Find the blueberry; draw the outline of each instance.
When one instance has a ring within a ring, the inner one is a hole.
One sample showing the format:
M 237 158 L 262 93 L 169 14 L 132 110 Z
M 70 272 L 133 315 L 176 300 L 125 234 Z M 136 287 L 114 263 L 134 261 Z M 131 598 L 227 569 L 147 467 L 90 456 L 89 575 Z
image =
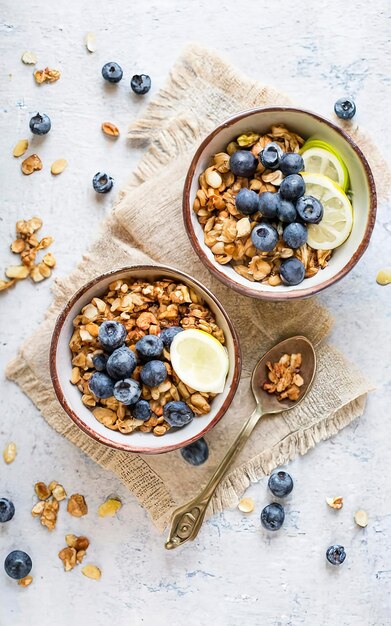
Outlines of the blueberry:
M 279 530 L 284 522 L 285 516 L 284 510 L 282 506 L 278 503 L 271 503 L 264 508 L 261 513 L 261 522 L 264 527 L 268 530 L 273 531 Z
M 13 517 L 15 512 L 15 508 L 12 502 L 6 498 L 0 498 L 0 523 L 4 523 L 10 521 Z
M 131 405 L 135 404 L 139 401 L 141 394 L 141 389 L 139 383 L 132 379 L 128 378 L 123 380 L 117 381 L 114 386 L 113 394 L 116 399 L 123 404 L 127 405 Z
M 204 438 L 201 438 L 185 447 L 180 450 L 181 454 L 185 461 L 194 466 L 198 466 L 202 464 L 207 460 L 209 455 L 209 451 L 208 446 Z
M 32 568 L 32 561 L 30 557 L 26 552 L 19 550 L 15 550 L 10 552 L 6 558 L 4 563 L 4 567 L 7 575 L 14 579 L 18 580 L 27 576 L 30 572 Z
M 334 111 L 338 117 L 345 120 L 353 118 L 356 112 L 356 107 L 355 103 L 352 99 L 347 97 L 348 98 L 341 98 L 336 101 L 334 105 Z
M 180 428 L 186 425 L 191 422 L 194 417 L 194 413 L 186 403 L 182 401 L 171 401 L 166 404 L 163 409 L 163 414 L 164 418 L 170 426 Z
M 342 564 L 345 560 L 346 554 L 345 550 L 343 546 L 338 544 L 336 544 L 329 547 L 326 552 L 326 557 L 329 562 L 334 565 L 338 565 Z
M 102 353 L 98 353 L 92 358 L 93 364 L 96 370 L 100 372 L 106 370 L 107 359 L 106 355 Z
M 305 268 L 303 264 L 300 260 L 295 257 L 292 257 L 285 260 L 281 263 L 280 270 L 280 276 L 284 284 L 292 286 L 301 283 L 304 279 L 305 272 Z
M 304 170 L 304 161 L 301 155 L 297 153 L 285 153 L 282 158 L 280 163 L 279 168 L 284 175 L 285 176 L 293 174 L 297 174 Z
M 241 188 L 236 197 L 236 207 L 239 212 L 245 215 L 251 215 L 259 210 L 259 195 L 254 191 L 250 190 L 246 188 Z
M 104 399 L 113 396 L 113 392 L 114 382 L 106 373 L 97 371 L 92 376 L 89 380 L 89 384 L 88 385 L 91 392 L 98 398 Z
M 115 380 L 121 380 L 130 377 L 134 370 L 137 364 L 137 359 L 133 351 L 125 346 L 121 346 L 112 352 L 107 361 L 107 372 L 110 377 Z
M 163 362 L 156 360 L 152 360 L 145 364 L 142 368 L 140 374 L 141 381 L 146 385 L 150 387 L 155 387 L 166 380 L 167 376 L 167 370 Z
M 102 172 L 98 172 L 93 178 L 92 183 L 94 190 L 98 193 L 105 193 L 109 192 L 112 188 L 114 183 L 113 178 L 107 174 Z
M 120 347 L 124 342 L 126 338 L 127 332 L 125 326 L 119 322 L 115 321 L 104 321 L 100 326 L 98 335 L 99 341 L 103 349 L 110 352 Z
M 38 135 L 42 135 L 46 134 L 50 131 L 51 127 L 51 121 L 48 115 L 44 114 L 37 113 L 30 119 L 29 126 L 32 133 Z
M 164 345 L 162 340 L 160 337 L 153 335 L 144 335 L 136 344 L 136 349 L 140 356 L 145 360 L 158 359 L 161 355 L 163 351 Z
M 300 217 L 304 222 L 309 223 L 313 223 L 317 224 L 322 220 L 323 216 L 323 206 L 319 200 L 312 196 L 303 196 L 296 202 L 296 209 Z
M 165 328 L 161 331 L 160 336 L 161 340 L 163 341 L 164 347 L 169 348 L 174 338 L 178 333 L 183 331 L 183 328 L 178 326 L 172 326 L 170 327 Z
M 132 416 L 137 419 L 139 419 L 145 421 L 149 419 L 151 415 L 151 410 L 149 402 L 143 399 L 140 399 L 132 408 Z
M 268 192 L 264 192 L 259 195 L 259 210 L 264 217 L 271 218 L 275 218 L 277 215 L 277 209 L 280 199 L 278 193 Z
M 277 206 L 277 216 L 280 221 L 286 223 L 290 223 L 295 221 L 297 217 L 297 213 L 294 205 L 291 201 L 283 199 L 279 196 Z M 278 194 L 272 194 L 275 195 L 280 195 Z
M 282 237 L 287 246 L 291 248 L 296 249 L 300 247 L 306 243 L 308 235 L 306 226 L 298 222 L 292 222 L 284 228 Z
M 255 173 L 257 166 L 257 160 L 255 156 L 250 152 L 246 150 L 237 150 L 230 158 L 230 168 L 233 173 L 237 176 L 244 177 L 251 177 Z
M 291 493 L 294 485 L 293 481 L 291 477 L 287 472 L 283 471 L 278 471 L 271 474 L 268 481 L 268 486 L 271 491 L 275 496 L 280 497 L 284 497 Z
M 270 169 L 276 169 L 279 167 L 280 161 L 283 156 L 283 152 L 281 148 L 278 144 L 274 142 L 270 142 L 259 154 L 259 159 L 261 163 L 265 168 Z
M 130 84 L 132 91 L 138 95 L 144 95 L 150 90 L 151 86 L 151 79 L 148 75 L 143 74 L 139 75 L 134 75 L 131 80 Z
M 278 241 L 278 234 L 276 229 L 272 226 L 266 222 L 259 222 L 253 229 L 251 233 L 251 239 L 253 244 L 258 250 L 265 251 L 269 251 L 273 250 L 276 245 Z
M 120 81 L 123 76 L 123 72 L 121 67 L 115 62 L 110 62 L 105 64 L 102 68 L 102 75 L 104 79 L 112 83 L 116 83 Z
M 305 190 L 305 185 L 304 180 L 302 176 L 298 174 L 291 174 L 286 177 L 281 183 L 280 188 L 280 194 L 281 198 L 288 200 L 294 201 L 304 194 Z

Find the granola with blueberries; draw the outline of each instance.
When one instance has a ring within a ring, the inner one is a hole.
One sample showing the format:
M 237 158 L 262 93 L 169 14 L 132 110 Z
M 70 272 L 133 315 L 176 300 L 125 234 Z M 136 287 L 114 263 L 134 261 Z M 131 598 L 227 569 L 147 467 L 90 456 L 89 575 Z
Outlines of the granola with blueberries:
M 148 282 L 141 280 L 117 280 L 110 284 L 106 294 L 92 299 L 73 320 L 74 331 L 69 344 L 72 356 L 71 382 L 80 389 L 82 403 L 90 408 L 95 418 L 107 428 L 127 434 L 135 430 L 160 436 L 165 435 L 170 428 L 180 428 L 191 422 L 195 416 L 208 414 L 215 393 L 197 390 L 181 379 L 173 368 L 171 361 L 173 340 L 184 331 L 191 331 L 185 336 L 191 341 L 196 330 L 202 341 L 212 342 L 215 350 L 222 350 L 226 356 L 224 333 L 217 323 L 211 310 L 192 289 L 184 284 L 167 279 Z
M 306 141 L 299 135 L 281 125 L 272 127 L 264 136 L 252 131 L 241 135 L 227 145 L 225 151 L 214 155 L 209 166 L 199 177 L 199 185 L 193 208 L 204 231 L 204 243 L 210 248 L 216 262 L 222 265 L 230 264 L 239 275 L 251 281 L 258 281 L 273 287 L 283 284 L 289 286 L 299 285 L 305 278 L 310 278 L 326 267 L 335 248 L 341 245 L 349 236 L 353 221 L 353 210 L 348 196 L 349 176 L 343 160 L 333 147 L 321 140 L 313 138 Z

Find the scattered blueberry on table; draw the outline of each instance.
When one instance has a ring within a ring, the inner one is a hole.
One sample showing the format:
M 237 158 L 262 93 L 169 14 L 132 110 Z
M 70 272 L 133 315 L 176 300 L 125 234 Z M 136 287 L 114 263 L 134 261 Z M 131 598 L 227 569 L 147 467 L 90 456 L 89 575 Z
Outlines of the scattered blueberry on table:
M 32 133 L 38 135 L 42 135 L 46 134 L 50 131 L 51 127 L 51 121 L 48 115 L 38 113 L 31 117 L 29 124 L 30 129 Z
M 120 402 L 127 406 L 136 404 L 139 400 L 141 395 L 141 388 L 139 384 L 136 380 L 128 378 L 123 380 L 117 381 L 114 386 L 113 393 L 114 397 Z
M 293 480 L 289 473 L 281 470 L 271 474 L 268 481 L 268 486 L 271 492 L 277 497 L 284 497 L 291 493 L 294 485 Z
M 308 235 L 306 227 L 302 224 L 298 222 L 292 222 L 284 228 L 282 237 L 287 246 L 293 249 L 297 249 L 306 243 Z
M 281 263 L 280 270 L 280 275 L 283 282 L 285 284 L 288 286 L 293 286 L 298 284 L 302 282 L 304 278 L 305 274 L 305 268 L 303 264 L 300 260 L 295 257 L 292 257 L 285 260 Z
M 337 116 L 341 119 L 348 120 L 354 117 L 356 110 L 356 106 L 354 101 L 350 98 L 340 98 L 335 102 L 334 106 L 334 110 Z
M 207 443 L 203 437 L 194 442 L 184 447 L 180 450 L 182 456 L 186 462 L 194 466 L 198 466 L 206 462 L 209 455 L 209 451 Z
M 98 172 L 93 178 L 92 184 L 94 189 L 97 193 L 107 193 L 112 189 L 114 182 L 113 178 L 107 174 L 102 172 Z
M 132 89 L 135 94 L 140 95 L 145 95 L 150 90 L 151 86 L 151 79 L 148 75 L 143 74 L 139 75 L 134 75 L 131 80 L 130 84 Z
M 137 359 L 133 351 L 123 345 L 113 351 L 107 360 L 106 370 L 110 377 L 115 380 L 121 380 L 130 377 L 137 365 Z
M 123 71 L 119 64 L 115 62 L 110 62 L 105 64 L 102 68 L 102 74 L 103 78 L 109 82 L 114 83 L 118 83 L 122 79 L 123 75 Z
M 263 251 L 269 251 L 273 250 L 276 245 L 278 241 L 278 233 L 276 229 L 271 225 L 267 222 L 261 222 L 253 228 L 251 234 L 251 238 L 252 242 L 257 249 Z
M 259 154 L 259 159 L 261 163 L 265 168 L 273 170 L 278 168 L 283 155 L 283 152 L 280 146 L 275 142 L 269 142 L 266 146 Z
M 345 561 L 346 555 L 345 549 L 342 545 L 336 544 L 329 547 L 326 552 L 326 557 L 329 563 L 333 565 L 341 565 Z
M 163 414 L 164 418 L 172 427 L 176 427 L 180 428 L 186 425 L 191 422 L 194 417 L 194 414 L 190 407 L 183 401 L 171 401 L 166 404 L 163 408 Z
M 32 568 L 32 561 L 30 557 L 26 552 L 19 550 L 15 550 L 7 555 L 4 563 L 4 567 L 7 575 L 14 579 L 19 580 L 27 576 L 30 572 Z
M 2 497 L 1 499 L 0 497 L 0 523 L 4 523 L 10 521 L 13 517 L 15 513 L 15 509 L 14 505 L 11 501 L 6 498 Z
M 153 360 L 146 363 L 142 368 L 140 374 L 140 378 L 142 382 L 146 385 L 150 387 L 156 387 L 167 379 L 167 370 L 163 362 L 157 360 Z
M 116 349 L 123 345 L 125 341 L 127 333 L 125 326 L 119 322 L 115 321 L 105 321 L 100 325 L 98 335 L 99 341 L 103 349 L 108 352 L 112 352 Z
M 283 524 L 285 517 L 284 509 L 279 503 L 275 503 L 275 502 L 268 505 L 262 510 L 261 515 L 261 522 L 265 529 L 272 531 L 279 530 Z

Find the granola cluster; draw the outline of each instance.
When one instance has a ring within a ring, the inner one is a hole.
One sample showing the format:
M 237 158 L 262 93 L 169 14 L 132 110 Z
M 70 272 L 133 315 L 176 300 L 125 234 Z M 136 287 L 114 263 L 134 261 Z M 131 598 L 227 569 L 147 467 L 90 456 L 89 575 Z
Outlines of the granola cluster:
M 268 376 L 269 380 L 264 382 L 263 389 L 271 394 L 276 394 L 279 400 L 287 399 L 294 401 L 298 399 L 300 395 L 300 389 L 305 382 L 300 374 L 300 370 L 302 362 L 302 355 L 298 353 L 296 354 L 284 354 L 277 363 L 267 362 Z
M 137 365 L 131 377 L 141 384 L 141 399 L 149 401 L 152 416 L 145 421 L 133 417 L 131 407 L 122 403 L 112 396 L 106 399 L 97 398 L 89 389 L 89 381 L 96 370 L 92 359 L 103 352 L 98 339 L 99 327 L 102 322 L 110 320 L 118 321 L 125 326 L 127 333 L 125 345 L 136 352 L 136 342 L 146 335 L 158 335 L 162 330 L 171 326 L 180 326 L 184 329 L 199 329 L 211 334 L 223 344 L 225 340 L 223 331 L 217 324 L 212 311 L 192 289 L 184 284 L 167 279 L 150 282 L 142 280 L 117 280 L 110 284 L 108 292 L 101 297 L 94 297 L 73 320 L 74 331 L 69 344 L 72 355 L 72 365 L 71 382 L 78 387 L 82 395 L 82 401 L 85 406 L 90 407 L 95 418 L 107 428 L 129 434 L 136 430 L 160 436 L 165 435 L 171 427 L 163 417 L 163 408 L 169 401 L 184 401 L 196 416 L 207 414 L 210 410 L 210 404 L 215 394 L 196 391 L 183 383 L 172 369 L 169 350 L 165 347 L 161 358 L 167 370 L 167 379 L 154 388 L 141 383 L 140 378 L 141 365 Z
M 193 206 L 199 222 L 203 227 L 205 244 L 210 248 L 216 261 L 223 265 L 230 264 L 237 273 L 249 280 L 276 286 L 282 283 L 279 272 L 282 260 L 295 256 L 303 263 L 305 270 L 305 278 L 311 277 L 326 266 L 332 254 L 332 250 L 314 250 L 307 243 L 296 249 L 289 248 L 282 239 L 282 224 L 273 224 L 277 229 L 280 238 L 271 252 L 263 252 L 256 249 L 251 238 L 252 229 L 262 220 L 259 211 L 247 217 L 238 211 L 235 201 L 238 192 L 243 188 L 247 188 L 259 194 L 266 192 L 277 192 L 284 177 L 280 170 L 268 170 L 259 162 L 253 177 L 249 178 L 237 176 L 230 170 L 230 157 L 238 150 L 248 149 L 256 158 L 269 142 L 276 142 L 284 152 L 298 152 L 304 142 L 303 138 L 283 126 L 271 126 L 271 131 L 264 135 L 253 132 L 241 135 L 227 145 L 226 151 L 214 155 L 211 164 L 199 177 L 199 186 Z

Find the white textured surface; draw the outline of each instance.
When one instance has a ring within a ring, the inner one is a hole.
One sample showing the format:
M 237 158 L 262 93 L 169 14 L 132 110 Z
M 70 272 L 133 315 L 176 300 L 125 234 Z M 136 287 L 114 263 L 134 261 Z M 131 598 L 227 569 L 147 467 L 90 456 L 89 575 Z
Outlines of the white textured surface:
M 369 251 L 349 277 L 321 297 L 337 318 L 331 339 L 365 370 L 377 386 L 363 418 L 288 467 L 297 483 L 287 505 L 286 526 L 272 537 L 260 529 L 259 512 L 269 499 L 264 482 L 250 489 L 257 509 L 250 517 L 233 510 L 208 522 L 195 544 L 169 554 L 136 501 L 114 477 L 100 469 L 48 427 L 16 386 L 2 379 L 0 446 L 13 439 L 18 445 L 18 458 L 11 467 L 0 463 L 0 491 L 14 500 L 17 512 L 12 522 L 0 528 L 0 562 L 11 549 L 24 548 L 33 558 L 34 585 L 23 590 L 0 571 L 0 626 L 95 624 L 195 625 L 213 623 L 217 626 L 311 625 L 384 626 L 391 624 L 390 588 L 391 522 L 389 481 L 390 469 L 390 287 L 377 287 L 375 277 L 378 266 L 391 265 L 389 209 L 382 207 Z M 246 73 L 280 87 L 305 106 L 331 116 L 333 100 L 348 91 L 357 99 L 357 121 L 375 135 L 385 155 L 391 149 L 391 132 L 384 112 L 390 99 L 390 14 L 387 0 L 318 3 L 313 12 L 304 0 L 273 2 L 204 1 L 180 3 L 173 0 L 99 3 L 85 2 L 50 3 L 39 0 L 4 1 L 1 22 L 1 167 L 0 260 L 3 268 L 14 259 L 7 250 L 18 218 L 39 214 L 44 220 L 44 233 L 55 236 L 56 275 L 65 275 L 74 265 L 110 206 L 113 196 L 96 197 L 91 188 L 91 176 L 100 168 L 114 175 L 118 190 L 140 155 L 125 143 L 126 124 L 140 114 L 146 102 L 129 94 L 129 79 L 134 72 L 150 72 L 156 92 L 183 45 L 192 39 L 216 48 Z M 49 282 L 34 286 L 27 282 L 0 298 L 1 370 L 23 340 L 39 324 L 50 301 Z M 62 481 L 68 491 L 86 494 L 91 513 L 83 520 L 72 519 L 62 510 L 56 531 L 51 534 L 29 515 L 34 481 Z M 49 113 L 53 126 L 49 136 L 31 141 L 46 169 L 26 178 L 10 153 L 17 140 L 28 135 L 29 114 L 37 110 Z M 100 583 L 83 578 L 79 569 L 65 574 L 57 557 L 66 532 L 84 533 L 92 540 L 87 560 L 101 566 L 103 573 Z M 23 50 L 36 50 L 40 67 L 47 65 L 62 69 L 62 79 L 54 85 L 35 86 L 31 68 L 19 62 Z M 109 60 L 117 60 L 125 69 L 125 79 L 115 88 L 102 83 L 100 67 Z M 96 519 L 96 508 L 113 491 L 125 504 L 116 519 Z M 349 556 L 341 569 L 328 567 L 324 557 L 325 548 L 335 540 L 344 544 Z M 99 124 L 106 119 L 116 122 L 124 134 L 114 143 L 102 135 Z M 69 170 L 55 179 L 50 176 L 49 164 L 60 156 L 69 159 Z M 369 511 L 370 523 L 366 530 L 357 529 L 351 516 L 359 506 Z M 335 513 L 323 503 L 327 495 L 344 495 L 345 508 Z M 82 44 L 86 31 L 95 31 L 99 50 L 91 56 Z

